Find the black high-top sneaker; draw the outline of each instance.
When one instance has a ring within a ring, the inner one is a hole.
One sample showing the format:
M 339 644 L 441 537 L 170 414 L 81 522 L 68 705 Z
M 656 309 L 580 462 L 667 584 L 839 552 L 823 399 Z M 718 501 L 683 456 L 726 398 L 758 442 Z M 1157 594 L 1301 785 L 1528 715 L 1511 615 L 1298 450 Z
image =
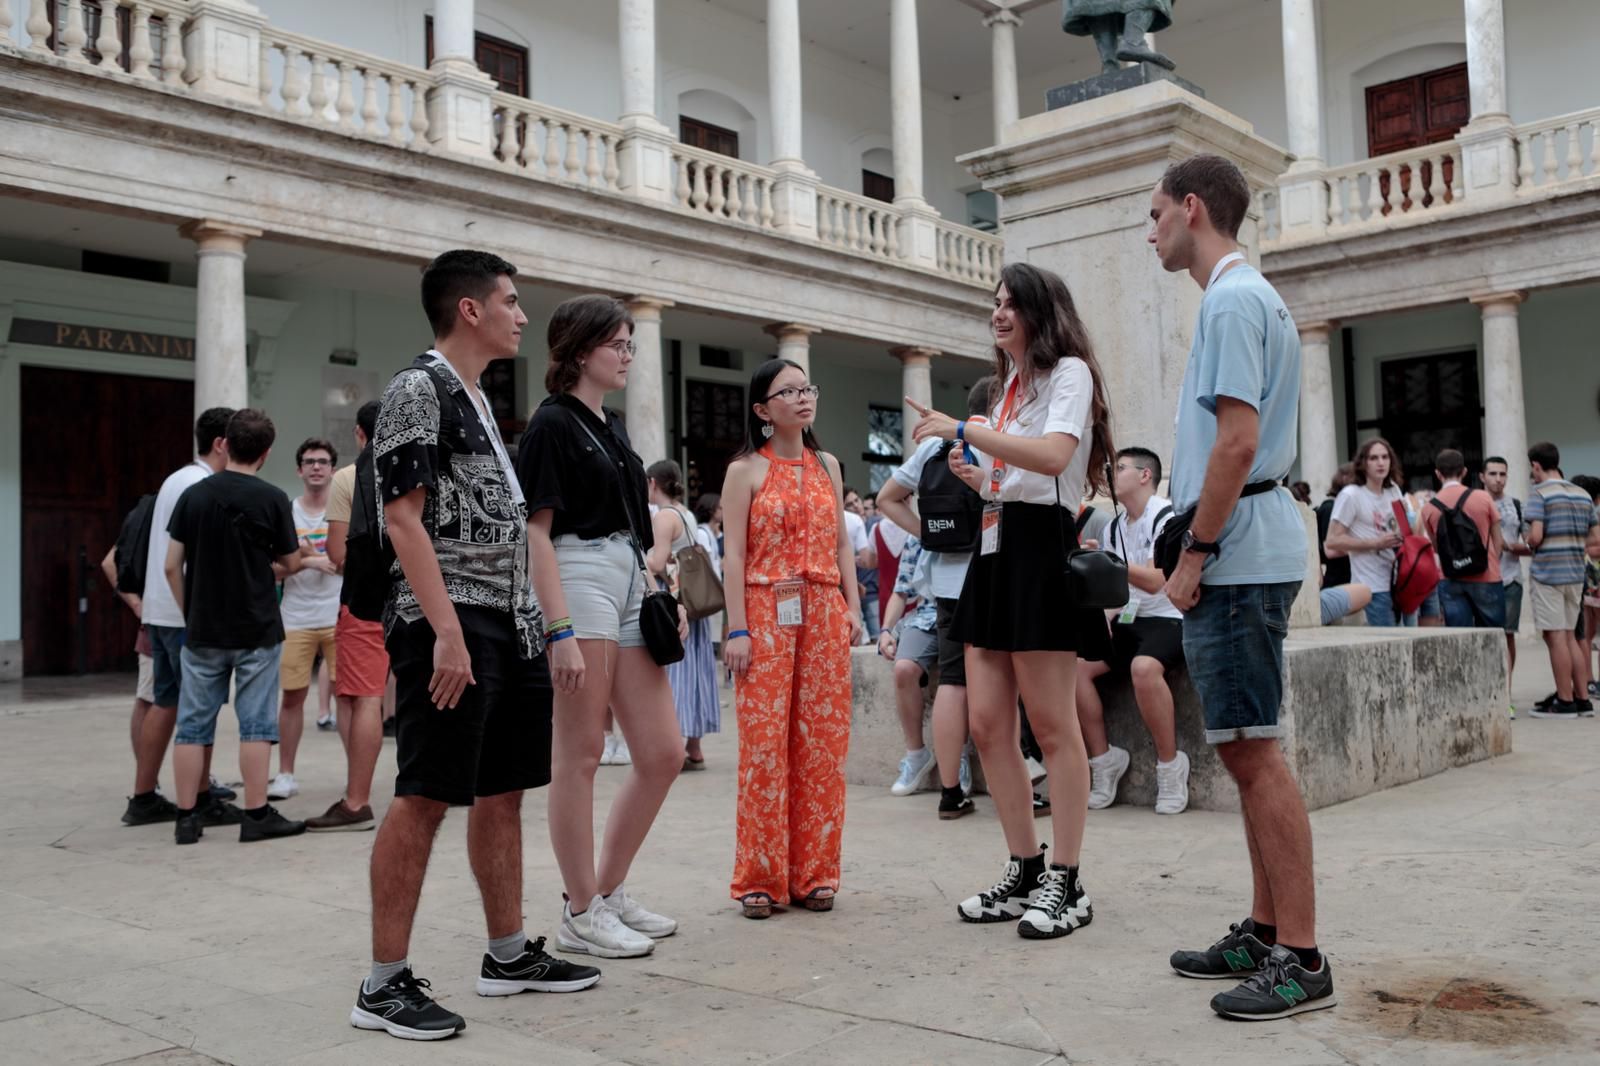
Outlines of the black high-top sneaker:
M 1043 846 L 1039 854 L 1027 857 L 1011 856 L 1001 879 L 988 890 L 958 903 L 958 915 L 962 920 L 977 923 L 989 923 L 1019 919 L 1034 901 L 1046 871 Z
M 1017 928 L 1019 935 L 1028 939 L 1050 939 L 1065 936 L 1092 921 L 1092 905 L 1082 885 L 1067 867 L 1052 863 L 1044 873 L 1034 900 L 1022 916 Z

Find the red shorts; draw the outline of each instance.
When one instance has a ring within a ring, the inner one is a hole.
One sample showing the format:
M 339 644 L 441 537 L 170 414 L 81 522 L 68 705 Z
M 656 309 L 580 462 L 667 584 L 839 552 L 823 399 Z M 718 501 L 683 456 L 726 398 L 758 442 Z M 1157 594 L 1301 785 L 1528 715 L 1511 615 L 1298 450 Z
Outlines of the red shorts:
M 347 606 L 341 605 L 335 631 L 335 644 L 338 667 L 335 684 L 335 695 L 342 697 L 380 697 L 384 694 L 389 668 L 389 659 L 385 646 L 382 623 L 364 621 L 352 615 Z

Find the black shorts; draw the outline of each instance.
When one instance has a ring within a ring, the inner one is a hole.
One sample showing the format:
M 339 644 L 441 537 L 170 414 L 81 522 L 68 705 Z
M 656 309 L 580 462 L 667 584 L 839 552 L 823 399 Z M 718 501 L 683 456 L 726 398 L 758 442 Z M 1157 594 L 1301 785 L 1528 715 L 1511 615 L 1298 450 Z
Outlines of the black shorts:
M 1169 674 L 1185 665 L 1183 646 L 1183 623 L 1181 619 L 1161 618 L 1136 618 L 1130 623 L 1112 623 L 1112 655 L 1108 662 L 1114 671 L 1124 674 L 1128 671 L 1134 658 L 1144 656 L 1156 659 Z
M 951 627 L 958 602 L 956 598 L 936 600 L 938 648 L 937 656 L 940 685 L 967 686 L 964 662 L 964 645 L 951 637 Z
M 472 805 L 475 798 L 540 787 L 550 782 L 551 732 L 553 690 L 545 655 L 529 660 L 519 658 L 517 635 L 510 614 L 483 608 L 457 606 L 474 677 L 454 709 L 436 709 L 428 690 L 433 670 L 434 632 L 426 620 L 394 623 L 385 641 L 396 680 L 397 796 L 419 796 L 454 805 Z

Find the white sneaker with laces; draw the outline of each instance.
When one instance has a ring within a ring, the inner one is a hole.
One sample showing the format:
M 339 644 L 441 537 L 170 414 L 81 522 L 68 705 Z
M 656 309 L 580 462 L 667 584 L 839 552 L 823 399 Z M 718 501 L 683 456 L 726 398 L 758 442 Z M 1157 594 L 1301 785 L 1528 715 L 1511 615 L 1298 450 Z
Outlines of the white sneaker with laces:
M 615 740 L 612 757 L 612 765 L 631 765 L 631 756 L 625 738 L 620 734 L 613 734 Z
M 606 899 L 596 893 L 584 913 L 573 916 L 569 899 L 565 904 L 561 923 L 557 932 L 557 944 L 563 952 L 588 954 L 606 958 L 626 958 L 647 955 L 653 951 L 655 943 L 651 938 L 628 927 L 622 922 L 618 912 Z
M 891 793 L 896 796 L 906 796 L 912 794 L 922 787 L 934 762 L 933 753 L 929 748 L 925 747 L 918 752 L 909 752 L 900 760 L 898 777 L 891 787 Z
M 608 732 L 604 735 L 604 741 L 603 748 L 599 763 L 601 765 L 613 765 L 616 746 L 616 735 Z
M 624 885 L 620 885 L 607 899 L 608 905 L 616 911 L 623 924 L 636 933 L 640 933 L 652 939 L 663 939 L 674 935 L 678 924 L 675 920 L 650 911 L 629 895 Z
M 1091 787 L 1087 808 L 1096 810 L 1107 808 L 1114 803 L 1119 783 L 1130 765 L 1130 756 L 1127 750 L 1112 745 L 1102 755 L 1089 759 L 1091 774 Z
M 267 794 L 268 799 L 283 800 L 295 796 L 299 790 L 295 775 L 281 772 L 273 778 L 268 787 Z
M 1186 808 L 1189 796 L 1188 783 L 1190 763 L 1186 754 L 1180 750 L 1171 764 L 1156 763 L 1158 790 L 1154 811 L 1159 814 L 1181 814 Z

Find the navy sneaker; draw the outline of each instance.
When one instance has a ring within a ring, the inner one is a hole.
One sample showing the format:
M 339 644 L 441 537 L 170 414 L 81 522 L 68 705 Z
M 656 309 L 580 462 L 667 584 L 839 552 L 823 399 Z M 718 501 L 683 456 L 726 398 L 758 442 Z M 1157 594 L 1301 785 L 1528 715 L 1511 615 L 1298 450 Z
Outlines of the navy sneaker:
M 1329 963 L 1324 955 L 1320 969 L 1315 971 L 1306 970 L 1293 953 L 1281 945 L 1276 945 L 1257 972 L 1236 988 L 1213 997 L 1210 1007 L 1220 1015 L 1244 1021 L 1270 1020 L 1332 1007 L 1337 1004 Z
M 1181 950 L 1171 954 L 1170 963 L 1173 970 L 1183 976 L 1200 979 L 1240 978 L 1258 970 L 1272 952 L 1272 948 L 1256 937 L 1254 920 L 1247 917 L 1243 922 L 1231 925 L 1229 933 L 1204 951 Z

